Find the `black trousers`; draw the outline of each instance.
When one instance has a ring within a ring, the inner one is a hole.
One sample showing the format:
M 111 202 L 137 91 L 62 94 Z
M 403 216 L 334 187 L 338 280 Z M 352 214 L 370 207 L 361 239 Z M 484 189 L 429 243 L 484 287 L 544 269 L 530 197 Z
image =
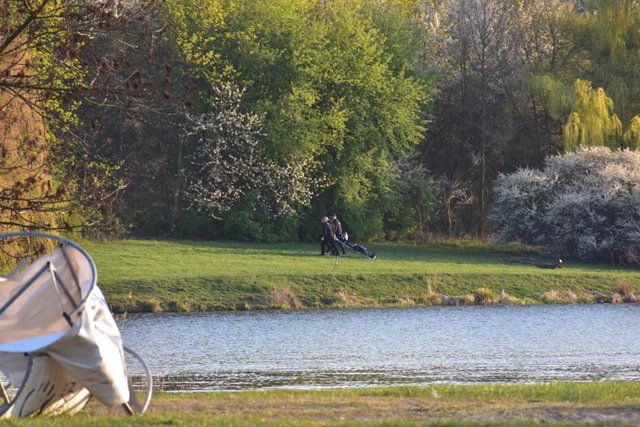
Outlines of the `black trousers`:
M 325 255 L 325 248 L 333 255 L 338 255 L 338 249 L 336 245 L 335 240 L 331 238 L 326 237 L 321 240 L 321 255 Z

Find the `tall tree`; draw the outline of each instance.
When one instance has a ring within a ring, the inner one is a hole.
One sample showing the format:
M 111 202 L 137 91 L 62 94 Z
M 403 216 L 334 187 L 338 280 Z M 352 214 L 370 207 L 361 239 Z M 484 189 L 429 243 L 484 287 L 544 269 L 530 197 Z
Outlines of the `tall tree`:
M 573 107 L 564 128 L 565 147 L 566 151 L 575 151 L 578 146 L 606 146 L 613 149 L 618 148 L 618 144 L 622 139 L 622 123 L 613 110 L 613 101 L 607 96 L 602 88 L 592 89 L 591 83 L 578 79 L 575 83 L 575 87 Z
M 469 179 L 470 173 L 474 175 L 475 189 L 477 206 L 474 214 L 475 232 L 483 236 L 486 211 L 486 200 L 489 164 L 494 160 L 491 155 L 496 146 L 496 139 L 507 123 L 501 117 L 508 90 L 507 85 L 520 65 L 513 54 L 519 50 L 516 20 L 517 5 L 511 2 L 484 0 L 457 0 L 449 3 L 443 31 L 448 31 L 450 35 L 449 41 L 444 48 L 444 53 L 455 71 L 454 78 L 443 80 L 443 86 L 438 99 L 434 132 L 429 135 L 423 150 L 427 160 L 435 172 L 444 171 L 452 178 Z M 438 165 L 439 159 L 443 159 L 444 170 Z
M 167 7 L 178 24 L 177 41 L 200 75 L 213 84 L 231 78 L 247 90 L 243 101 L 245 109 L 263 116 L 264 139 L 258 148 L 272 161 L 290 164 L 305 162 L 309 165 L 305 172 L 312 178 L 326 178 L 331 184 L 314 202 L 314 209 L 325 214 L 327 209 L 340 209 L 347 223 L 362 237 L 381 235 L 381 212 L 376 206 L 376 196 L 389 187 L 392 157 L 405 153 L 420 140 L 423 128 L 420 113 L 426 99 L 423 83 L 414 75 L 418 39 L 406 38 L 408 45 L 400 44 L 400 38 L 411 32 L 412 22 L 401 8 L 394 8 L 382 1 L 356 0 L 325 2 L 306 0 L 260 0 L 254 2 L 224 3 L 212 2 L 204 9 L 193 8 L 191 2 L 169 2 Z M 387 15 L 383 19 L 371 10 L 386 7 L 396 16 Z M 196 20 L 203 13 L 211 14 Z
M 64 44 L 66 18 L 60 11 L 64 8 L 59 1 L 43 0 L 31 2 L 0 1 L 0 130 L 1 134 L 0 181 L 0 224 L 6 227 L 31 227 L 59 228 L 56 216 L 69 205 L 63 201 L 68 197 L 68 188 L 56 183 L 52 166 L 50 141 L 53 137 L 48 126 L 53 122 L 65 127 L 73 122 L 73 115 L 62 108 L 69 89 L 79 83 L 83 75 L 72 65 L 77 61 L 68 55 L 59 54 L 58 47 Z
M 583 77 L 593 82 L 595 87 L 603 87 L 606 92 L 614 101 L 616 114 L 620 117 L 623 123 L 629 123 L 632 117 L 640 113 L 640 34 L 638 30 L 640 26 L 640 3 L 636 0 L 592 0 L 585 2 L 584 24 L 576 34 L 577 40 L 582 48 L 589 54 L 591 61 L 591 72 Z
M 39 118 L 38 132 L 22 138 L 19 149 L 30 154 L 27 158 L 40 159 L 41 167 L 31 169 L 36 172 L 16 183 L 21 188 L 37 185 L 47 189 L 48 210 L 56 209 L 61 215 L 73 208 L 76 213 L 92 211 L 107 200 L 122 186 L 122 180 L 114 173 L 123 161 L 122 157 L 108 157 L 100 154 L 109 138 L 92 138 L 100 124 L 97 118 L 107 109 L 131 110 L 148 106 L 142 93 L 149 88 L 144 85 L 146 68 L 153 51 L 153 41 L 162 25 L 152 19 L 155 2 L 104 0 L 90 2 L 79 0 L 0 1 L 0 33 L 3 37 L 0 43 L 0 95 L 3 103 L 2 120 L 5 125 L 11 122 L 17 105 L 22 105 Z M 40 209 L 45 205 L 26 201 L 21 210 Z M 47 226 L 47 224 L 23 224 L 23 226 Z M 12 194 L 16 199 L 15 187 Z
M 546 106 L 548 113 L 556 123 L 562 123 L 564 146 L 566 150 L 573 151 L 578 145 L 587 146 L 605 145 L 611 148 L 628 148 L 637 146 L 637 117 L 640 107 L 637 98 L 640 82 L 638 73 L 640 61 L 640 38 L 637 30 L 640 26 L 640 12 L 636 1 L 593 0 L 579 3 L 578 13 L 567 15 L 562 26 L 564 38 L 572 48 L 574 66 L 568 66 L 567 61 L 556 61 L 545 68 L 536 70 L 540 73 L 534 80 L 534 93 L 538 101 Z
M 197 92 L 193 77 L 186 71 L 178 53 L 168 39 L 168 28 L 162 6 L 164 2 L 135 0 L 119 3 L 128 6 L 120 10 L 116 21 L 84 43 L 81 52 L 84 63 L 89 72 L 85 82 L 86 89 L 81 92 L 78 99 L 82 106 L 77 112 L 81 123 L 74 130 L 77 140 L 66 138 L 59 151 L 67 153 L 64 169 L 81 181 L 79 188 L 92 191 L 78 194 L 98 208 L 97 217 L 107 225 L 141 233 L 169 233 L 175 220 L 174 193 L 180 183 L 178 158 L 181 129 L 185 109 L 194 102 Z
M 436 53 L 440 63 L 444 60 L 450 68 L 441 78 L 436 103 L 435 119 L 422 147 L 424 161 L 434 173 L 475 189 L 475 210 L 466 213 L 466 232 L 482 233 L 487 202 L 486 195 L 498 173 L 524 166 L 541 164 L 548 155 L 555 154 L 563 148 L 563 126 L 566 118 L 557 115 L 550 99 L 540 94 L 549 92 L 557 82 L 584 72 L 588 63 L 587 56 L 572 36 L 579 26 L 579 15 L 573 2 L 562 0 L 547 0 L 539 2 L 496 2 L 488 0 L 446 0 L 436 33 L 445 41 Z

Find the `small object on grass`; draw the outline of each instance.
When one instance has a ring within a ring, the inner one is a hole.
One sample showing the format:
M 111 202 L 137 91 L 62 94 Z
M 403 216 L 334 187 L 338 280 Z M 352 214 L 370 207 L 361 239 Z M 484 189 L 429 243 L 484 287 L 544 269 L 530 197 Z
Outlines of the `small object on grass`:
M 550 263 L 536 263 L 535 265 L 540 268 L 554 269 L 562 267 L 563 263 L 562 259 L 558 259 L 556 262 Z

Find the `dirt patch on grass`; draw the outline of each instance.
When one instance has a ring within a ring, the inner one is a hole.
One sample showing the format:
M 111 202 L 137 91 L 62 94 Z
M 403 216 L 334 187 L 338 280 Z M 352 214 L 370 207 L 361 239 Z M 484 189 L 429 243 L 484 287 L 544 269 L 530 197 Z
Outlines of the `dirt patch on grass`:
M 327 395 L 323 393 L 283 394 L 237 394 L 176 395 L 160 394 L 152 403 L 148 412 L 158 414 L 172 414 L 179 413 L 185 416 L 202 416 L 295 421 L 331 422 L 347 420 L 374 421 L 402 420 L 407 421 L 452 421 L 459 420 L 487 422 L 506 422 L 529 421 L 541 423 L 599 423 L 640 425 L 640 404 L 601 404 L 558 402 L 554 403 L 443 398 L 438 396 L 361 396 Z M 96 404 L 92 404 L 88 409 L 97 414 L 107 411 Z

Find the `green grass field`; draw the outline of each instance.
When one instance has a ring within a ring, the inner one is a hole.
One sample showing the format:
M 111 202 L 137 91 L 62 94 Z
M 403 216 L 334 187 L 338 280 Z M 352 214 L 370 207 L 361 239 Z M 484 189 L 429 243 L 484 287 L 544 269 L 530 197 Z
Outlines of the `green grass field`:
M 97 402 L 93 402 L 77 416 L 48 419 L 11 420 L 11 426 L 95 426 L 128 425 L 135 426 L 158 425 L 197 426 L 467 426 L 536 426 L 547 424 L 568 426 L 633 425 L 640 423 L 640 383 L 621 382 L 617 383 L 568 383 L 521 385 L 502 385 L 407 387 L 335 390 L 277 390 L 256 392 L 159 394 L 153 400 L 148 413 L 133 417 L 122 416 L 120 410 L 107 410 Z
M 369 260 L 350 250 L 345 257 L 319 256 L 318 244 L 257 244 L 181 241 L 126 240 L 102 242 L 84 242 L 98 265 L 99 283 L 114 310 L 136 312 L 317 308 L 336 307 L 443 305 L 508 303 L 512 304 L 632 301 L 640 287 L 640 274 L 634 269 L 566 261 L 561 269 L 546 269 L 537 267 L 531 263 L 535 256 L 483 246 L 461 247 L 433 245 L 371 244 L 367 248 L 377 253 L 378 259 Z

